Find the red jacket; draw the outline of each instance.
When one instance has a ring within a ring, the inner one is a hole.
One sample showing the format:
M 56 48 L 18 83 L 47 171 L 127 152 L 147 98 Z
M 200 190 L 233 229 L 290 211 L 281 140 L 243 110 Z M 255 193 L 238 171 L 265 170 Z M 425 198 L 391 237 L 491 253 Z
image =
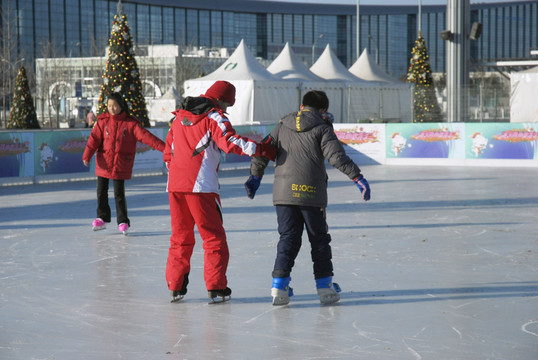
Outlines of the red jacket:
M 119 180 L 126 180 L 131 178 L 135 157 L 137 140 L 153 148 L 162 152 L 165 146 L 164 142 L 160 139 L 141 126 L 138 120 L 123 112 L 118 115 L 103 114 L 99 116 L 89 137 L 83 156 L 83 161 L 89 161 L 97 150 L 95 172 L 97 176 Z
M 186 192 L 219 193 L 218 174 L 217 175 L 221 157 L 221 150 L 227 153 L 233 153 L 241 155 L 259 156 L 262 148 L 259 144 L 245 137 L 239 136 L 221 110 L 214 108 L 209 113 L 194 114 L 189 111 L 181 109 L 174 112 L 176 116 L 166 137 L 166 147 L 163 154 L 164 160 L 167 164 L 169 171 L 167 190 L 171 192 Z

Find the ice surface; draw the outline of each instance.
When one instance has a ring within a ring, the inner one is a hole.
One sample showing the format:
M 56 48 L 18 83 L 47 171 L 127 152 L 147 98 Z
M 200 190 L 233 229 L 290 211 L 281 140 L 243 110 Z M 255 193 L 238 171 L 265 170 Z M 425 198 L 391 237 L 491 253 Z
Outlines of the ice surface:
M 95 181 L 0 187 L 0 359 L 399 359 L 538 359 L 538 202 L 537 169 L 525 168 L 414 167 L 376 165 L 361 167 L 372 188 L 372 201 L 361 202 L 357 187 L 338 171 L 330 169 L 328 220 L 333 241 L 334 280 L 342 287 L 340 304 L 321 307 L 315 289 L 307 236 L 291 276 L 295 294 L 288 307 L 271 306 L 271 273 L 278 239 L 275 213 L 271 200 L 272 170 L 265 176 L 254 200 L 247 199 L 243 186 L 248 174 L 246 170 L 221 172 L 221 193 L 231 256 L 227 279 L 233 291 L 231 302 L 209 306 L 202 273 L 202 247 L 199 239 L 193 255 L 189 291 L 182 303 L 171 303 L 164 276 L 170 232 L 166 176 L 138 177 L 125 183 L 131 226 L 128 237 L 118 232 L 115 221 L 102 231 L 91 231 L 96 205 Z

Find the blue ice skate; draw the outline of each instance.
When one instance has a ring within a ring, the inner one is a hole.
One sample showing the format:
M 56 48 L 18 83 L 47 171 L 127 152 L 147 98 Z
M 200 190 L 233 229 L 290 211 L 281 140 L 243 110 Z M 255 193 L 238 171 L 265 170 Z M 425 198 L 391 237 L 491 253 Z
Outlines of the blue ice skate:
M 320 303 L 323 305 L 327 305 L 335 303 L 339 301 L 340 297 L 339 292 L 341 292 L 340 286 L 336 283 L 332 283 L 332 276 L 316 279 L 316 284 L 317 292 L 320 297 Z
M 291 282 L 291 277 L 287 277 L 283 278 L 274 277 L 272 283 L 271 294 L 273 298 L 273 305 L 277 306 L 282 305 L 287 305 L 290 301 L 290 297 L 293 296 L 293 289 L 289 286 L 290 280 Z

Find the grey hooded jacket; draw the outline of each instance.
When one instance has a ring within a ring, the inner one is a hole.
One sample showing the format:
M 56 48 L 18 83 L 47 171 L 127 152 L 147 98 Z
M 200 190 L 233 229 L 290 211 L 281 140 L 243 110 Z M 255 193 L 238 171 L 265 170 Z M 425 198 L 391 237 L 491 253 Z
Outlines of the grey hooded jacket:
M 273 143 L 278 149 L 277 153 L 273 194 L 273 205 L 295 205 L 321 207 L 327 207 L 327 183 L 328 179 L 324 160 L 327 159 L 328 163 L 352 179 L 360 175 L 360 169 L 346 154 L 331 125 L 326 123 L 318 111 L 309 107 L 304 107 L 304 109 L 283 117 L 270 134 Z M 251 159 L 251 174 L 259 177 L 263 176 L 269 160 L 263 157 L 257 157 Z

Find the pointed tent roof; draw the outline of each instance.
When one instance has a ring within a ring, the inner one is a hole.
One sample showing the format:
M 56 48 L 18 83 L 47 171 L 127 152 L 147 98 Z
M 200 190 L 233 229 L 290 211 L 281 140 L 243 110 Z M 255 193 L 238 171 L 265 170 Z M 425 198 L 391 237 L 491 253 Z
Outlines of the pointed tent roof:
M 271 73 L 283 79 L 304 80 L 322 81 L 323 79 L 311 72 L 296 55 L 295 53 L 287 42 L 281 52 L 266 69 Z
M 235 80 L 281 80 L 281 79 L 267 71 L 261 63 L 259 63 L 246 46 L 243 39 L 241 41 L 236 49 L 232 54 L 218 69 L 204 77 L 199 78 L 198 80 L 226 80 L 230 81 Z
M 322 78 L 328 80 L 337 80 L 342 81 L 361 82 L 365 83 L 367 82 L 357 77 L 350 72 L 348 70 L 340 61 L 332 51 L 328 43 L 325 49 L 319 58 L 312 66 L 310 69 L 313 73 Z
M 175 87 L 171 87 L 166 93 L 162 95 L 161 99 L 172 99 L 179 100 L 181 97 L 177 91 Z
M 392 83 L 397 83 L 398 81 L 393 78 L 386 73 L 382 68 L 378 66 L 369 54 L 367 50 L 368 49 L 364 49 L 361 55 L 349 70 L 351 73 L 360 78 L 367 81 L 385 82 Z

